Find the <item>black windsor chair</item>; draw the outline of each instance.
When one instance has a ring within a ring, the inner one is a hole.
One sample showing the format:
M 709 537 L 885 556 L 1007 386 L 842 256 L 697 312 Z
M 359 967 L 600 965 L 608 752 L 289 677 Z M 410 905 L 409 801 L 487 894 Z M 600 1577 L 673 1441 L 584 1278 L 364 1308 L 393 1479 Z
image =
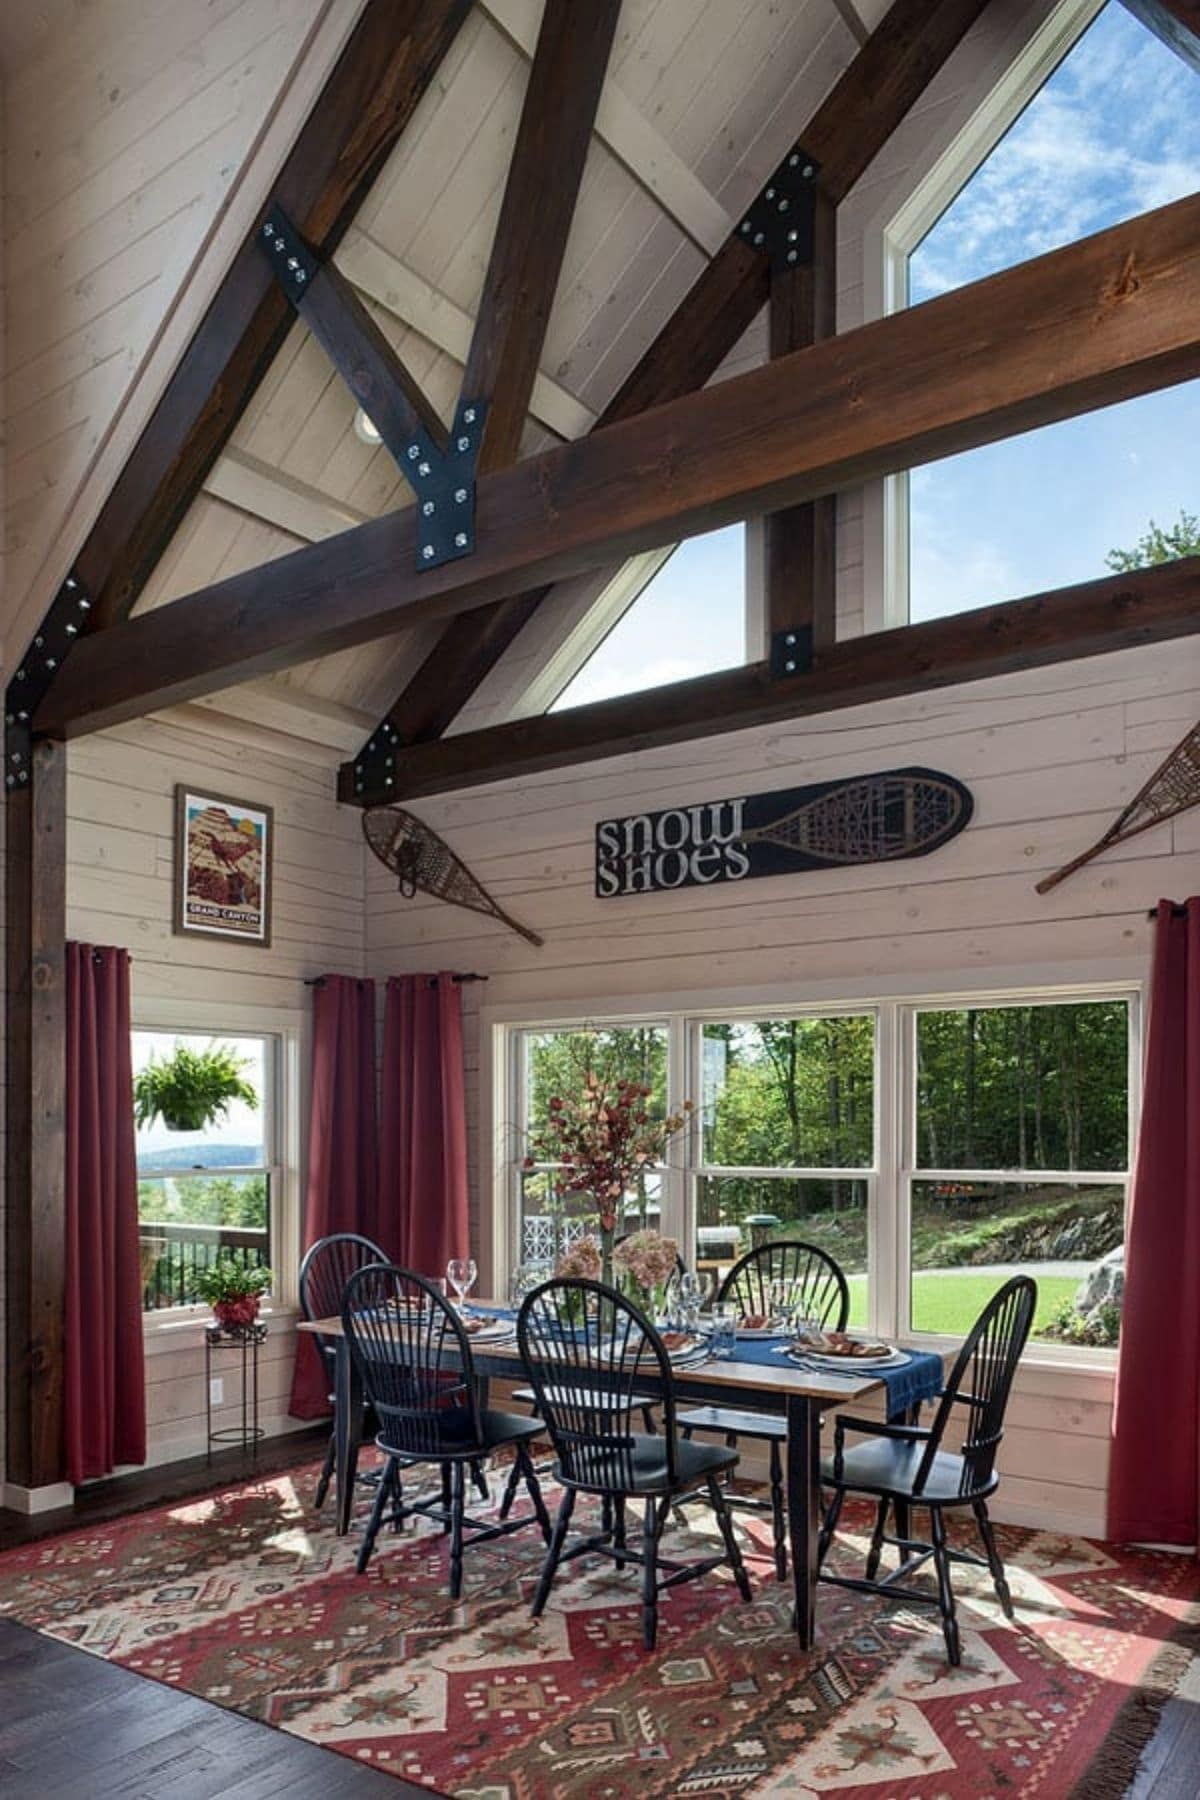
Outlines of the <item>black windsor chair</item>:
M 946 1382 L 935 1417 L 929 1427 L 881 1423 L 844 1416 L 836 1418 L 833 1457 L 823 1466 L 822 1481 L 835 1490 L 823 1521 L 818 1544 L 818 1562 L 826 1557 L 847 1492 L 876 1497 L 876 1519 L 863 1579 L 823 1574 L 821 1579 L 841 1586 L 938 1605 L 950 1664 L 959 1665 L 961 1652 L 950 1573 L 952 1560 L 988 1567 L 1003 1611 L 1010 1620 L 1014 1609 L 985 1502 L 1000 1483 L 995 1465 L 1012 1381 L 1030 1330 L 1037 1299 L 1036 1282 L 1024 1275 L 1009 1280 L 985 1307 L 965 1341 Z M 948 1546 L 943 1515 L 946 1509 L 972 1507 L 986 1556 Z M 943 1441 L 954 1407 L 967 1408 L 965 1435 L 961 1451 L 943 1450 Z M 932 1557 L 937 1577 L 936 1597 L 901 1581 Z M 908 1537 L 907 1517 L 913 1507 L 929 1507 L 931 1542 Z M 881 1580 L 876 1578 L 885 1542 L 900 1550 L 899 1568 Z M 846 1432 L 866 1433 L 869 1440 L 846 1448 Z M 886 1535 L 889 1508 L 896 1510 L 897 1536 Z
M 603 1554 L 623 1568 L 627 1562 L 640 1563 L 642 1572 L 643 1644 L 655 1648 L 659 1593 L 728 1562 L 743 1600 L 752 1596 L 719 1475 L 734 1467 L 738 1456 L 727 1448 L 685 1442 L 677 1434 L 673 1378 L 668 1352 L 648 1319 L 629 1299 L 599 1282 L 562 1278 L 545 1283 L 526 1298 L 518 1315 L 518 1343 L 556 1458 L 555 1473 L 564 1490 L 532 1609 L 535 1618 L 543 1613 L 559 1564 L 585 1554 Z M 659 1542 L 672 1506 L 679 1495 L 704 1488 L 716 1515 L 724 1546 L 722 1553 L 684 1564 L 660 1557 Z M 597 1495 L 604 1504 L 603 1526 L 567 1551 L 564 1547 L 578 1493 Z M 652 1373 L 661 1384 L 662 1431 L 653 1434 L 635 1431 L 634 1422 L 641 1405 L 637 1387 Z M 644 1505 L 640 1548 L 631 1548 L 626 1537 L 626 1506 L 631 1499 Z
M 782 1280 L 791 1284 L 794 1306 L 830 1329 L 844 1330 L 849 1310 L 849 1294 L 846 1278 L 835 1260 L 818 1247 L 796 1240 L 775 1240 L 748 1251 L 730 1270 L 718 1290 L 717 1301 L 735 1304 L 744 1316 L 763 1316 L 771 1313 L 771 1283 Z M 752 1496 L 733 1496 L 730 1503 L 742 1509 L 770 1512 L 777 1578 L 787 1579 L 787 1524 L 782 1455 L 787 1438 L 786 1420 L 780 1416 L 708 1404 L 680 1415 L 679 1424 L 686 1438 L 696 1429 L 722 1433 L 727 1445 L 735 1448 L 741 1437 L 768 1442 L 770 1494 L 766 1501 Z
M 336 1317 L 341 1313 L 343 1292 L 352 1274 L 368 1264 L 387 1262 L 385 1252 L 365 1236 L 353 1233 L 336 1233 L 317 1239 L 304 1255 L 299 1270 L 299 1299 L 305 1318 L 310 1321 Z M 318 1509 L 324 1505 L 334 1468 L 336 1449 L 336 1433 L 331 1433 L 316 1491 L 315 1504 Z M 329 1404 L 336 1407 L 336 1395 L 332 1392 L 337 1351 L 336 1340 L 316 1333 L 316 1343 L 330 1382 Z M 374 1476 L 362 1476 L 359 1480 L 374 1486 Z
M 543 1428 L 539 1421 L 481 1406 L 469 1339 L 457 1312 L 426 1278 L 391 1264 L 376 1264 L 357 1271 L 347 1283 L 341 1307 L 345 1334 L 362 1380 L 365 1397 L 380 1423 L 376 1443 L 386 1462 L 356 1562 L 359 1573 L 366 1571 L 380 1527 L 387 1521 L 398 1531 L 406 1518 L 417 1515 L 439 1520 L 450 1535 L 450 1597 L 461 1596 L 465 1531 L 473 1532 L 473 1544 L 502 1536 L 535 1522 L 549 1542 L 550 1522 L 527 1447 Z M 511 1447 L 533 1506 L 532 1515 L 491 1523 L 470 1518 L 465 1511 L 465 1471 L 496 1450 Z M 424 1464 L 438 1464 L 443 1475 L 441 1496 L 405 1502 L 400 1470 Z

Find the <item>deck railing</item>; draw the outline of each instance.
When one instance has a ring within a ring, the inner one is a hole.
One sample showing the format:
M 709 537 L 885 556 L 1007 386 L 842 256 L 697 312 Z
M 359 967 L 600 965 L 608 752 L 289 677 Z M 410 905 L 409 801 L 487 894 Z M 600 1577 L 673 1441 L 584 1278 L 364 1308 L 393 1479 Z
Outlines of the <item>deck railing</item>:
M 269 1264 L 269 1234 L 267 1228 L 214 1226 L 150 1221 L 139 1221 L 139 1239 L 144 1311 L 193 1304 L 198 1300 L 197 1285 L 201 1273 L 224 1254 L 247 1267 L 260 1267 Z

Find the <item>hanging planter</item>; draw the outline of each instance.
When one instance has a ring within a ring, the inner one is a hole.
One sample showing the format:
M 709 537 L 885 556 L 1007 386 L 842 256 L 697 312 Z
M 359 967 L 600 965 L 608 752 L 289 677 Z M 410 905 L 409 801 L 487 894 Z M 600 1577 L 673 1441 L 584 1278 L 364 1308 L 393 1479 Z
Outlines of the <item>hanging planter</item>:
M 226 1115 L 229 1105 L 236 1099 L 257 1110 L 259 1095 L 243 1073 L 249 1064 L 226 1045 L 215 1045 L 204 1051 L 195 1051 L 179 1043 L 171 1055 L 162 1062 L 153 1057 L 133 1081 L 136 1122 L 139 1127 L 149 1126 L 159 1117 L 168 1131 L 199 1131 Z

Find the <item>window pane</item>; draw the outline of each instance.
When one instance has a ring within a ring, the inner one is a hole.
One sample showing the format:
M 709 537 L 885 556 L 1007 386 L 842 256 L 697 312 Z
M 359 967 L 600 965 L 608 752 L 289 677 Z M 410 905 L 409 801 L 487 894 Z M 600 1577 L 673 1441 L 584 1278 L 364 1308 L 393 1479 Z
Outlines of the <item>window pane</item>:
M 519 1263 L 553 1262 L 583 1235 L 599 1236 L 598 1214 L 591 1197 L 585 1194 L 555 1194 L 553 1167 L 520 1171 L 520 1213 L 515 1261 Z M 626 1194 L 624 1218 L 617 1230 L 617 1236 L 639 1229 L 661 1229 L 661 1177 L 655 1170 L 648 1170 L 637 1189 Z
M 695 1268 L 709 1271 L 717 1281 L 754 1242 L 776 1237 L 801 1238 L 829 1253 L 847 1275 L 851 1297 L 850 1324 L 867 1324 L 867 1182 L 860 1179 L 772 1179 L 704 1176 L 697 1183 Z
M 1114 1001 L 921 1012 L 917 1018 L 917 1167 L 928 1169 L 1027 1169 L 1125 1171 L 1128 1153 L 1128 1004 Z
M 591 1073 L 614 1085 L 618 1079 L 634 1080 L 652 1089 L 645 1108 L 652 1117 L 663 1118 L 666 1110 L 666 1073 L 667 1037 L 665 1028 L 659 1025 L 524 1033 L 526 1080 L 525 1122 L 527 1131 L 538 1133 L 546 1127 L 551 1098 L 578 1094 Z
M 250 1175 L 196 1175 L 139 1180 L 139 1240 L 145 1308 L 152 1309 L 196 1303 L 196 1284 L 199 1274 L 224 1254 L 251 1267 L 270 1265 L 270 1177 L 266 1172 Z
M 246 1083 L 252 1098 L 231 1097 L 215 1117 L 199 1129 L 180 1129 L 178 1119 L 171 1119 L 170 1099 L 163 1101 L 167 1109 L 137 1126 L 137 1150 L 139 1171 L 239 1166 L 256 1168 L 274 1159 L 267 1155 L 268 1110 L 267 1065 L 268 1040 L 260 1036 L 242 1037 L 231 1034 L 183 1033 L 136 1030 L 132 1034 L 132 1054 L 136 1096 L 139 1076 L 148 1071 L 166 1071 L 181 1050 L 185 1058 L 201 1058 L 213 1052 L 227 1051 L 235 1062 L 239 1078 Z M 185 1099 L 190 1098 L 185 1082 L 166 1091 L 178 1095 L 182 1084 Z
M 873 1115 L 874 1016 L 859 1016 L 705 1024 L 703 1031 L 703 1160 L 709 1166 L 765 1168 L 826 1167 L 870 1167 L 873 1160 Z
M 917 1181 L 912 1184 L 912 1324 L 915 1331 L 964 1336 L 996 1288 L 1016 1273 L 1028 1273 L 1038 1282 L 1034 1335 L 1042 1339 L 1108 1345 L 1117 1343 L 1123 1273 L 1124 1183 L 1089 1185 L 1025 1182 Z

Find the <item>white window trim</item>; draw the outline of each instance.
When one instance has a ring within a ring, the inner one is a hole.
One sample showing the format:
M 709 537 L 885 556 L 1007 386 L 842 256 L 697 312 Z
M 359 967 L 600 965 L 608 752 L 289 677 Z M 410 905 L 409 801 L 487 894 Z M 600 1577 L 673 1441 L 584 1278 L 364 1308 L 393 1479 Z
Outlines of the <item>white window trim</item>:
M 274 1074 L 274 1112 L 278 1179 L 274 1203 L 272 1255 L 278 1290 L 262 1310 L 263 1320 L 287 1322 L 299 1315 L 297 1280 L 301 1233 L 301 1097 L 309 1052 L 309 1022 L 299 1009 L 261 1008 L 192 1000 L 135 999 L 132 1006 L 131 1030 L 139 1030 L 275 1037 L 278 1044 Z M 147 1354 L 169 1350 L 197 1339 L 211 1317 L 211 1308 L 199 1304 L 142 1313 L 143 1333 Z
M 491 1006 L 481 1010 L 482 1093 L 487 1098 L 481 1141 L 493 1143 L 491 1205 L 481 1217 L 481 1291 L 506 1294 L 510 1268 L 510 1215 L 518 1042 L 524 1031 L 667 1022 L 669 1034 L 685 1034 L 682 1044 L 669 1035 L 668 1071 L 682 1072 L 681 1092 L 668 1091 L 668 1107 L 697 1092 L 699 1026 L 714 1019 L 851 1014 L 877 1009 L 876 1166 L 845 1172 L 848 1178 L 867 1179 L 870 1258 L 870 1329 L 920 1347 L 944 1352 L 957 1341 L 945 1335 L 913 1333 L 909 1327 L 909 1191 L 911 1127 L 903 1116 L 912 1073 L 899 1065 L 906 1054 L 903 1017 L 921 1010 L 1116 999 L 1129 1002 L 1129 1105 L 1130 1173 L 1118 1178 L 1130 1182 L 1140 1109 L 1145 978 L 1144 965 L 1123 959 L 1085 979 L 1064 983 L 1059 972 L 1036 966 L 1008 971 L 980 989 L 966 972 L 948 975 L 944 987 L 930 990 L 914 977 L 859 993 L 842 982 L 810 984 L 803 998 L 783 999 L 778 990 L 648 997 L 640 1005 L 565 1000 L 532 1012 L 528 1005 Z M 1112 1377 L 1115 1350 L 1037 1340 L 1029 1345 L 1022 1363 L 1026 1368 Z M 668 1161 L 664 1177 L 663 1218 L 677 1220 L 691 1242 L 695 1163 Z M 1071 1172 L 1072 1181 L 1086 1181 L 1088 1172 Z
M 1105 0 L 1032 0 L 1024 28 L 1034 27 L 997 82 L 991 62 L 980 70 L 981 96 L 975 85 L 905 173 L 903 198 L 893 194 L 862 230 L 864 323 L 901 310 L 908 304 L 908 257 L 1104 7 Z M 866 485 L 863 503 L 864 630 L 870 632 L 905 624 L 909 619 L 909 479 L 906 471 Z

